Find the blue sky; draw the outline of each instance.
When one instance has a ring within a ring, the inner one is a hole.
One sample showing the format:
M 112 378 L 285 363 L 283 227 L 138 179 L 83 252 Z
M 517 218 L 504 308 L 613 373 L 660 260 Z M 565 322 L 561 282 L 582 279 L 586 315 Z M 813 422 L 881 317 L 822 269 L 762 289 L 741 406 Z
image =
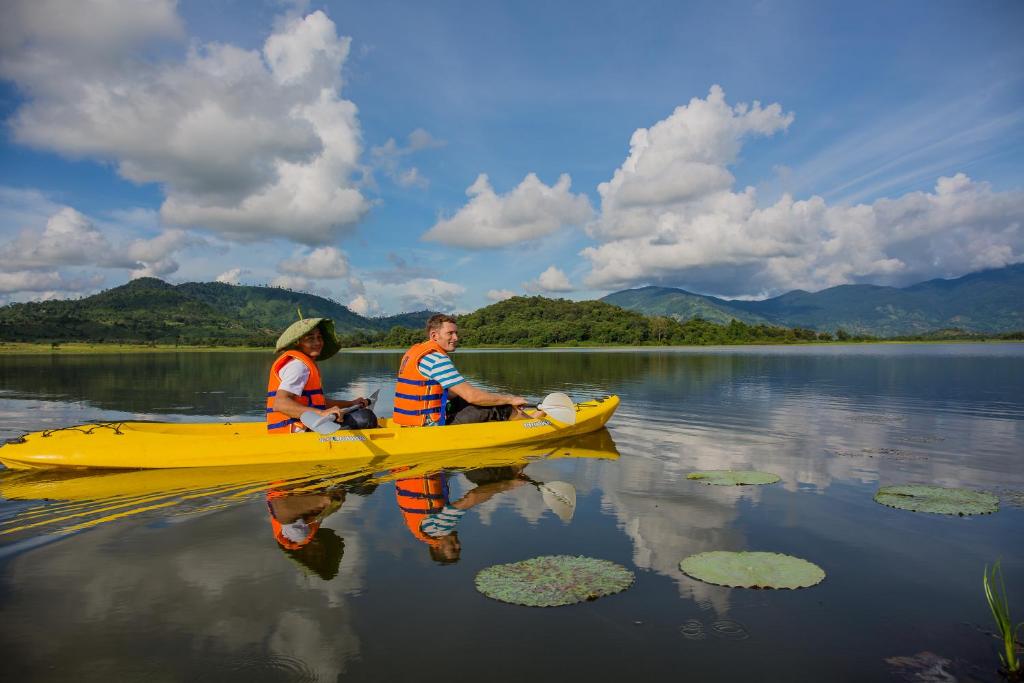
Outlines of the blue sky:
M 438 2 L 318 2 L 13 0 L 0 7 L 0 115 L 4 120 L 0 166 L 0 302 L 82 296 L 149 274 L 175 283 L 196 280 L 278 285 L 324 294 L 370 316 L 421 308 L 466 312 L 513 294 L 534 293 L 580 299 L 655 283 L 721 296 L 749 298 L 856 282 L 901 285 L 1024 261 L 1024 4 L 1017 2 Z

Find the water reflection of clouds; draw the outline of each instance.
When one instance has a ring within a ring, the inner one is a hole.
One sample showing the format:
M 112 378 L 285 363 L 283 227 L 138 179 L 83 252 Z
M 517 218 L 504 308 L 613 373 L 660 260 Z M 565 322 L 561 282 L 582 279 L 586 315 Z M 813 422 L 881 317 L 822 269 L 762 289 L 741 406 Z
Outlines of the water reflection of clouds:
M 13 654 L 21 669 L 52 673 L 53 680 L 72 678 L 73 673 L 54 664 L 65 661 L 68 667 L 103 667 L 102 662 L 116 663 L 117 672 L 148 670 L 154 663 L 152 651 L 130 651 L 120 646 L 115 633 L 128 632 L 170 657 L 192 659 L 201 667 L 220 660 L 235 667 L 260 666 L 259 658 L 298 662 L 319 680 L 332 680 L 345 671 L 348 662 L 359 654 L 360 642 L 352 616 L 351 599 L 364 589 L 366 560 L 358 517 L 364 502 L 357 496 L 349 496 L 341 511 L 324 521 L 346 541 L 340 573 L 330 582 L 305 574 L 278 549 L 264 518 L 267 513 L 261 501 L 228 509 L 213 517 L 203 517 L 202 536 L 194 536 L 195 524 L 151 525 L 105 524 L 37 552 L 22 553 L 7 564 L 5 582 L 18 588 L 7 593 L 0 635 L 4 650 Z M 60 591 L 60 618 L 40 619 L 40 606 L 53 605 L 54 589 Z M 46 627 L 45 637 L 32 636 L 32 628 Z M 278 614 L 262 610 L 283 605 L 289 607 Z M 137 552 L 145 547 L 160 547 L 160 553 Z M 29 638 L 32 647 L 14 647 Z

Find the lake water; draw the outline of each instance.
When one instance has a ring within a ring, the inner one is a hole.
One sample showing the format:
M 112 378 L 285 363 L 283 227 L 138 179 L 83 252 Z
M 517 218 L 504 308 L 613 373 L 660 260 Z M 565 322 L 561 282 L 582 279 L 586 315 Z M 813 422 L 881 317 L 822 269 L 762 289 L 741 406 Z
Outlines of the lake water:
M 614 392 L 623 400 L 607 431 L 530 462 L 524 472 L 537 481 L 569 481 L 578 493 L 573 517 L 565 522 L 534 486 L 479 485 L 487 494 L 457 525 L 461 551 L 457 562 L 439 563 L 407 527 L 396 504 L 392 472 L 346 472 L 338 466 L 283 473 L 265 470 L 211 474 L 205 469 L 177 480 L 150 473 L 32 477 L 0 471 L 0 680 L 319 681 L 407 680 L 435 676 L 442 680 L 768 680 L 772 681 L 999 680 L 992 620 L 982 592 L 982 569 L 1000 557 L 1015 621 L 1024 618 L 1024 346 L 950 344 L 457 353 L 456 364 L 476 384 L 535 397 L 562 390 L 579 400 Z M 0 356 L 0 438 L 95 420 L 261 420 L 269 355 L 260 353 L 168 353 L 112 356 Z M 585 555 L 617 562 L 636 573 L 636 583 L 623 593 L 564 608 L 527 608 L 493 601 L 474 590 L 474 576 L 488 566 L 549 554 Z M 763 550 L 811 560 L 828 573 L 821 585 L 794 591 L 731 589 L 702 583 L 679 572 L 681 559 L 707 550 Z M 918 483 L 988 490 L 1002 496 L 997 514 L 965 517 L 913 513 L 881 506 L 871 499 L 880 485 Z M 390 391 L 399 353 L 343 353 L 323 364 L 325 386 L 338 397 Z M 290 549 L 276 540 L 267 509 L 270 502 L 320 510 L 322 522 L 311 543 Z M 708 469 L 758 469 L 782 476 L 774 486 L 717 487 L 686 480 L 687 472 Z M 450 475 L 452 500 L 475 488 L 469 474 Z M 377 411 L 391 414 L 389 399 Z

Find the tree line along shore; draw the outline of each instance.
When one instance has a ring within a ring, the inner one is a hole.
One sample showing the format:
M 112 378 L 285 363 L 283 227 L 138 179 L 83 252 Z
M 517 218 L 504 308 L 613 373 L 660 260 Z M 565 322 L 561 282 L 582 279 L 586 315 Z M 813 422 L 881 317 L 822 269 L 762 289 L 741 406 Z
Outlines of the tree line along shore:
M 883 338 L 843 330 L 826 331 L 745 323 L 736 319 L 724 325 L 698 318 L 681 321 L 665 316 L 648 316 L 599 301 L 574 301 L 536 297 L 516 297 L 457 317 L 462 348 L 498 348 L 682 346 L 901 341 L 993 341 L 1024 340 L 1024 331 L 983 334 L 954 329 Z M 183 310 L 170 317 L 152 309 L 122 311 L 120 316 L 97 316 L 65 306 L 53 320 L 34 320 L 27 333 L 16 322 L 0 320 L 0 353 L 63 352 L 98 353 L 126 350 L 159 350 L 272 349 L 280 330 L 240 326 L 237 318 L 232 326 L 219 329 L 209 313 L 193 317 Z M 403 349 L 423 340 L 423 328 L 397 325 L 387 330 L 347 329 L 339 324 L 339 340 L 345 348 L 386 348 Z

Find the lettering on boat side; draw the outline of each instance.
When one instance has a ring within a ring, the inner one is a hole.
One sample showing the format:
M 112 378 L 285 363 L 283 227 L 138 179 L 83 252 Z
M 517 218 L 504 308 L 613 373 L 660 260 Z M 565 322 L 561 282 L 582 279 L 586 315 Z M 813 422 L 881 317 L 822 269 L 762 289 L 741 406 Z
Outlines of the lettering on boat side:
M 368 437 L 360 435 L 346 435 L 344 436 L 323 436 L 318 440 L 322 443 L 329 442 L 351 442 L 366 441 Z
M 536 420 L 538 421 L 527 422 L 523 422 L 522 426 L 529 429 L 534 428 L 546 426 L 551 426 L 551 423 L 545 420 Z

